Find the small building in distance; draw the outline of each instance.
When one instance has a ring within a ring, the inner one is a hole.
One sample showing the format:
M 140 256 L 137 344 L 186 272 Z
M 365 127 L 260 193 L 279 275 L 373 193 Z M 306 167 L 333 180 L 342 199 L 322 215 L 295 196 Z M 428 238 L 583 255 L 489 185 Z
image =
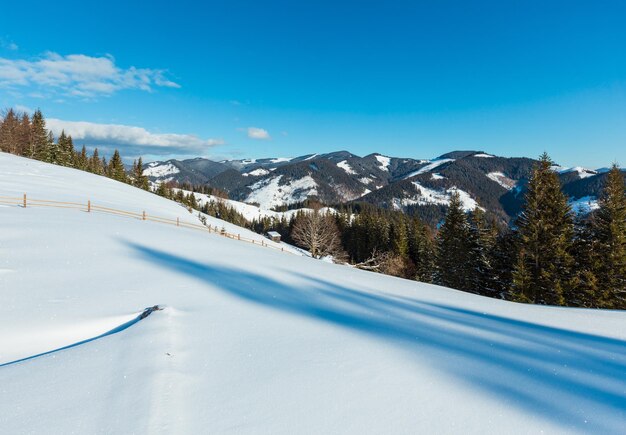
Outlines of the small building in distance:
M 268 231 L 267 233 L 267 237 L 271 240 L 275 242 L 280 242 L 281 240 L 281 234 L 275 231 Z

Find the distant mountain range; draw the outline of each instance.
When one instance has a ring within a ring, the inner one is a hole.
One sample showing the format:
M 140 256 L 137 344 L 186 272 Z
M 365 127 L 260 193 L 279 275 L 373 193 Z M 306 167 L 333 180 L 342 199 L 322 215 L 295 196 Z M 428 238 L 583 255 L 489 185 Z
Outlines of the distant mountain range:
M 327 204 L 343 204 L 353 202 L 364 202 L 417 215 L 431 223 L 437 223 L 444 215 L 452 193 L 458 191 L 467 210 L 480 207 L 504 222 L 510 221 L 521 209 L 526 184 L 536 160 L 529 158 L 504 158 L 478 151 L 454 151 L 430 160 L 392 157 L 376 153 L 361 157 L 344 150 L 325 154 L 313 154 L 292 158 L 276 158 L 215 161 L 202 158 L 153 162 L 144 165 L 144 171 L 152 182 L 173 182 L 206 185 L 226 191 L 231 199 L 257 205 L 267 209 L 301 202 L 310 198 L 316 198 Z M 578 167 L 569 168 L 555 165 L 564 189 L 576 211 L 583 214 L 597 206 L 597 199 L 604 181 L 606 169 L 594 170 Z

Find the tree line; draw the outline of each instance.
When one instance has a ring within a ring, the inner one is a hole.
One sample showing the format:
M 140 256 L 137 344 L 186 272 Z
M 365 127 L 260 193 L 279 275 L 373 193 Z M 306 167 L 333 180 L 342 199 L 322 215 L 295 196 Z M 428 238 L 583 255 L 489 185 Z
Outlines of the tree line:
M 523 210 L 510 227 L 501 228 L 479 208 L 466 214 L 458 194 L 453 194 L 444 220 L 435 229 L 414 216 L 361 203 L 337 206 L 333 211 L 322 212 L 322 205 L 310 200 L 306 204 L 312 211 L 299 211 L 289 217 L 284 214 L 279 218 L 263 217 L 249 221 L 224 201 L 210 201 L 199 204 L 193 193 L 184 194 L 186 190 L 226 197 L 225 193 L 203 186 L 178 186 L 174 183 L 160 183 L 152 192 L 181 203 L 187 207 L 261 233 L 271 230 L 279 231 L 285 241 L 307 249 L 317 258 L 330 255 L 337 261 L 348 262 L 360 268 L 443 286 L 486 296 L 529 303 L 598 308 L 626 309 L 626 203 L 624 175 L 616 164 L 611 168 L 596 210 L 586 216 L 576 216 L 570 208 L 548 154 L 543 154 L 537 164 L 528 183 Z M 38 109 L 32 116 L 7 109 L 0 120 L 0 150 L 109 177 L 150 191 L 148 179 L 144 174 L 140 157 L 128 172 L 117 149 L 109 161 L 99 155 L 96 147 L 89 156 L 84 145 L 79 152 L 74 147 L 72 137 L 62 132 L 57 139 L 47 130 L 43 114 Z
M 104 156 L 100 156 L 96 147 L 89 156 L 84 145 L 80 151 L 75 149 L 72 137 L 62 131 L 56 139 L 52 132 L 47 129 L 45 119 L 41 111 L 37 109 L 31 116 L 26 113 L 19 113 L 11 108 L 4 111 L 0 120 L 0 151 L 6 152 L 50 163 L 73 168 L 104 176 L 133 185 L 142 189 L 149 190 L 148 178 L 143 174 L 143 165 L 141 157 L 133 163 L 132 171 L 127 172 L 119 152 L 116 148 L 111 158 L 108 162 Z
M 254 229 L 260 232 L 275 229 L 288 241 L 307 249 L 317 258 L 329 255 L 364 269 L 435 284 L 486 296 L 528 303 L 595 308 L 626 309 L 626 193 L 623 173 L 616 164 L 609 171 L 596 211 L 584 216 L 573 214 L 549 156 L 545 154 L 540 157 L 528 183 L 523 210 L 510 227 L 501 227 L 479 207 L 466 214 L 459 194 L 453 194 L 444 220 L 434 229 L 419 219 L 397 211 L 384 210 L 368 204 L 341 205 L 332 211 L 321 212 L 322 205 L 308 201 L 309 212 L 299 211 L 290 220 L 265 217 L 253 222 Z

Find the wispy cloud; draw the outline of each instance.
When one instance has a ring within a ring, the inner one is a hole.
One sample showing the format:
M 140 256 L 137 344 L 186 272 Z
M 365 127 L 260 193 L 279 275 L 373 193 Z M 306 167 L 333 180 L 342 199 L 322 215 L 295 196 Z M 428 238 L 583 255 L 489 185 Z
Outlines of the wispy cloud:
M 164 70 L 132 67 L 126 69 L 118 67 L 112 55 L 94 57 L 82 54 L 72 54 L 64 56 L 53 52 L 48 52 L 42 56 L 32 59 L 16 59 L 0 58 L 0 87 L 13 89 L 26 88 L 32 92 L 47 95 L 51 92 L 77 97 L 90 98 L 101 96 L 109 96 L 121 90 L 130 89 L 136 89 L 144 91 L 151 91 L 156 87 L 180 88 L 180 85 L 168 79 Z
M 205 155 L 209 148 L 223 144 L 223 140 L 211 138 L 203 139 L 195 135 L 170 133 L 153 133 L 141 127 L 115 124 L 104 124 L 80 121 L 70 121 L 51 118 L 46 120 L 47 126 L 57 137 L 62 130 L 71 135 L 75 142 L 99 147 L 105 150 L 112 148 L 120 148 L 127 154 L 134 155 L 151 154 L 172 155 Z
M 31 107 L 18 104 L 17 103 L 14 107 L 14 109 L 18 112 L 25 113 L 29 114 L 29 115 L 33 113 L 34 111 Z
M 12 51 L 17 51 L 19 48 L 17 44 L 11 40 L 4 37 L 0 37 L 0 48 L 6 49 Z
M 270 136 L 268 131 L 264 129 L 255 127 L 249 127 L 247 130 L 247 136 L 252 139 L 266 140 L 270 139 Z

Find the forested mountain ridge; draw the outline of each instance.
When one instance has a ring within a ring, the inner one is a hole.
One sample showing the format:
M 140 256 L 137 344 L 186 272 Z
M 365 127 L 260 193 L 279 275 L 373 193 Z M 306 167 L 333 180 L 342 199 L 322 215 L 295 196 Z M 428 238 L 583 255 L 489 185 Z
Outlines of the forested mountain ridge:
M 519 213 L 526 184 L 536 160 L 525 157 L 501 157 L 478 151 L 453 151 L 431 160 L 382 156 L 376 153 L 361 157 L 347 151 L 340 151 L 326 154 L 310 154 L 293 158 L 275 158 L 232 160 L 216 162 L 202 158 L 149 163 L 143 168 L 152 182 L 172 181 L 207 186 L 225 191 L 231 199 L 258 204 L 266 208 L 286 206 L 313 198 L 328 204 L 341 204 L 363 202 L 416 215 L 432 224 L 439 222 L 447 209 L 452 193 L 458 192 L 466 209 L 481 208 L 503 222 L 508 222 Z M 579 167 L 567 168 L 555 165 L 553 169 L 558 173 L 565 193 L 569 196 L 576 211 L 583 212 L 593 208 L 606 175 L 600 170 L 596 171 Z

